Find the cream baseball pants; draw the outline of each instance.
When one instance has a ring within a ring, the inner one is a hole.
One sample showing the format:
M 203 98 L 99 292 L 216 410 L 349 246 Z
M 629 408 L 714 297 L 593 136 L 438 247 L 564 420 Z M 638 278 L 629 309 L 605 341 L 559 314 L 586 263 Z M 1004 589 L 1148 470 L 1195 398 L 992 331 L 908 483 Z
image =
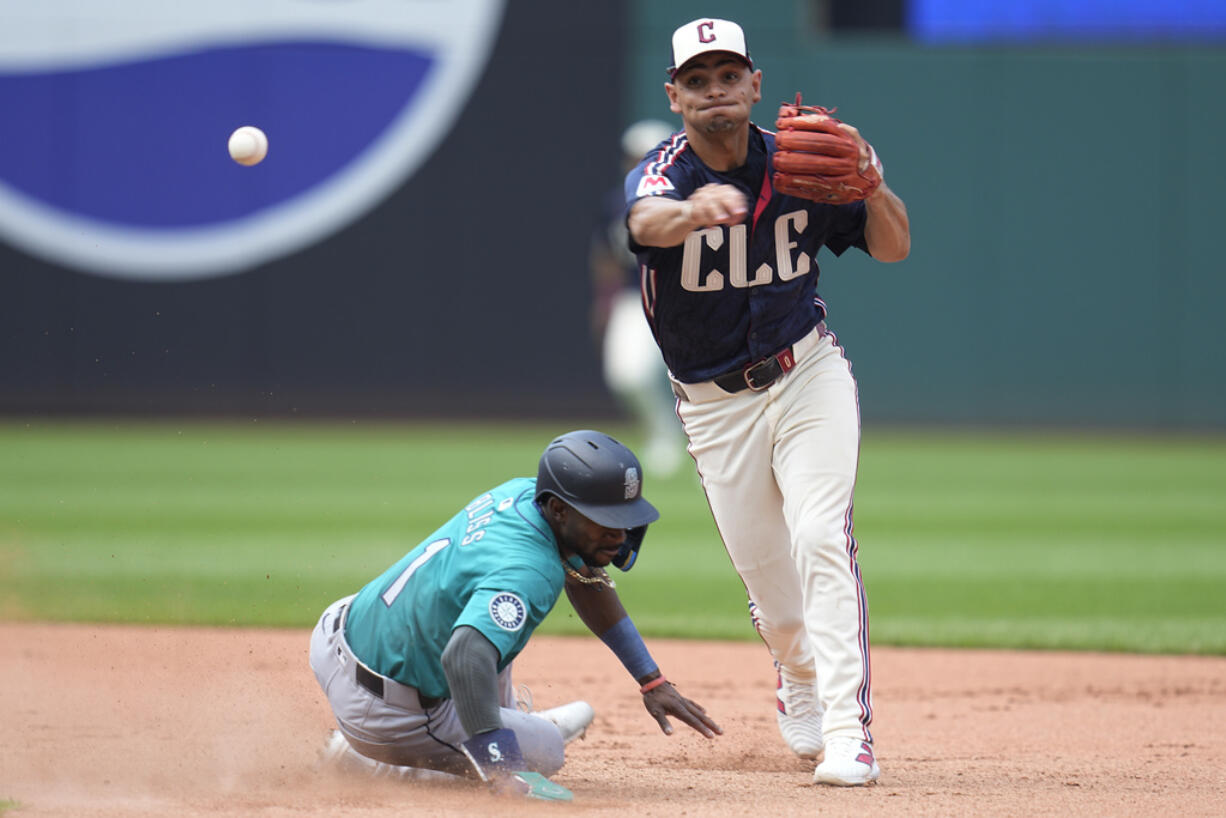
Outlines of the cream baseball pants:
M 678 385 L 686 397 L 678 400 L 678 409 L 714 519 L 734 567 L 746 586 L 755 625 L 775 660 L 796 676 L 816 678 L 826 738 L 846 736 L 869 741 L 872 712 L 867 602 L 858 565 L 852 513 L 859 454 L 860 424 L 857 387 L 842 349 L 823 323 L 792 346 L 797 365 L 764 390 L 728 393 L 712 382 Z

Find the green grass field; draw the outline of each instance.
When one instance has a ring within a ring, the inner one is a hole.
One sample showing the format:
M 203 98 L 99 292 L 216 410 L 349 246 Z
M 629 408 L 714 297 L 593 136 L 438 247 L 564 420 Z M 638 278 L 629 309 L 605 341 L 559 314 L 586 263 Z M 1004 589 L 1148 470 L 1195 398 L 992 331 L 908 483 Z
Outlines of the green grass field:
M 0 618 L 307 627 L 327 603 L 358 588 L 482 490 L 510 476 L 533 474 L 543 445 L 572 425 L 118 422 L 70 423 L 0 422 Z M 869 427 L 865 430 L 856 527 L 876 644 L 978 646 L 1226 654 L 1226 439 L 1053 433 L 909 432 Z M 664 481 L 647 474 L 644 493 L 663 511 L 633 572 L 616 575 L 619 591 L 644 634 L 755 640 L 746 615 L 744 590 L 729 563 L 692 470 Z M 581 633 L 583 628 L 563 598 L 540 632 Z M 634 447 L 638 442 L 627 428 L 605 428 Z

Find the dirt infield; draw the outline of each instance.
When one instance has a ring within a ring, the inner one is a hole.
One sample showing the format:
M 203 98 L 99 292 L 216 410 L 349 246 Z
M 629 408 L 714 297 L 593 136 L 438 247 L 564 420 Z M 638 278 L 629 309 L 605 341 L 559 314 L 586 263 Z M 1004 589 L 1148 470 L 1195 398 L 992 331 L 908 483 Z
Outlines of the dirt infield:
M 598 717 L 584 740 L 571 745 L 566 767 L 555 777 L 577 796 L 572 805 L 508 802 L 461 784 L 366 780 L 315 769 L 316 756 L 330 725 L 326 706 L 306 663 L 308 632 L 0 623 L 0 799 L 19 802 L 4 818 L 32 816 L 283 816 L 522 815 L 561 814 L 658 816 L 831 815 L 1226 815 L 1226 658 L 878 649 L 874 652 L 876 735 L 883 776 L 876 787 L 842 790 L 810 786 L 810 768 L 784 748 L 773 722 L 773 674 L 764 648 L 758 644 L 651 641 L 653 652 L 686 694 L 704 704 L 726 731 L 711 742 L 682 727 L 666 738 L 642 709 L 637 689 L 597 639 L 536 638 L 517 663 L 516 681 L 530 685 L 539 708 L 582 697 L 595 705 Z

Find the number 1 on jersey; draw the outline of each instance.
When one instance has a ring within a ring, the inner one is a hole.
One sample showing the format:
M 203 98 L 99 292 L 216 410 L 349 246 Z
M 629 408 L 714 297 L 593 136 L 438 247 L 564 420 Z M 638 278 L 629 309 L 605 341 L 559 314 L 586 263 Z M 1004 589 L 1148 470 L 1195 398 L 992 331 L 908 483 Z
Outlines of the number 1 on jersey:
M 381 596 L 385 604 L 390 607 L 414 573 L 432 557 L 450 544 L 451 540 L 446 538 L 431 542 L 425 548 L 422 554 L 413 560 Z

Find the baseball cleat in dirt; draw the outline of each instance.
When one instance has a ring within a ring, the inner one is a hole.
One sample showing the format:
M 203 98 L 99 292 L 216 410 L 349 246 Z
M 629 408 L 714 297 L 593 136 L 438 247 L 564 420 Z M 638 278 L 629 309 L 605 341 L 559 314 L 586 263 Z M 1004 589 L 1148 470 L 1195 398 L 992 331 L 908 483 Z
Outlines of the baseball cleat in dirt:
M 354 749 L 340 730 L 333 729 L 328 737 L 320 758 L 320 766 L 350 775 L 410 781 L 458 781 L 458 776 L 439 771 L 387 764 L 363 756 Z
M 570 703 L 538 712 L 535 714 L 550 721 L 556 725 L 561 733 L 565 744 L 569 743 L 578 738 L 582 738 L 595 717 L 594 709 L 585 701 L 575 701 Z
M 513 778 L 519 789 L 520 794 L 529 798 L 548 801 L 573 801 L 573 793 L 567 788 L 552 781 L 539 773 L 527 771 L 513 772 Z
M 822 716 L 821 706 L 818 700 L 815 679 L 804 679 L 784 670 L 780 665 L 778 669 L 777 702 L 777 720 L 780 733 L 791 750 L 802 758 L 817 759 L 823 751 Z
M 825 758 L 816 768 L 814 774 L 814 783 L 838 786 L 860 786 L 873 783 L 879 778 L 880 770 L 875 758 L 871 743 L 854 738 L 834 737 L 827 742 L 825 750 Z
M 360 755 L 353 749 L 344 735 L 339 729 L 333 729 L 327 737 L 320 759 L 321 766 L 327 767 L 347 772 L 363 772 L 368 773 L 373 770 L 376 762 Z

